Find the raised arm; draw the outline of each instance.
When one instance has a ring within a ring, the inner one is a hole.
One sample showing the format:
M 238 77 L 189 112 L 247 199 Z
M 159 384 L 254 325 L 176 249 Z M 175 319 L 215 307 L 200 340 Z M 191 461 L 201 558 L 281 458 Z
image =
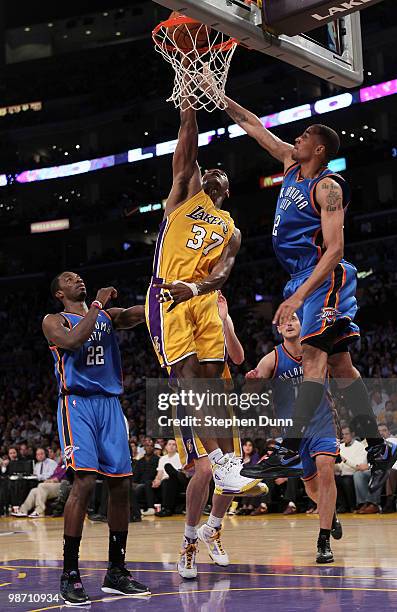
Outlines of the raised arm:
M 238 338 L 234 328 L 234 324 L 232 319 L 228 312 L 228 306 L 226 298 L 219 292 L 218 299 L 218 307 L 219 315 L 222 321 L 227 353 L 234 364 L 241 365 L 245 358 L 244 350 Z
M 185 201 L 200 191 L 202 187 L 201 176 L 199 167 L 197 163 L 198 151 L 198 128 L 195 110 L 189 108 L 180 112 L 180 128 L 178 137 L 178 141 L 173 158 L 173 185 L 166 204 L 165 215 L 168 215 Z
M 44 317 L 42 324 L 42 329 L 45 336 L 49 343 L 63 349 L 74 351 L 79 350 L 84 343 L 89 339 L 94 329 L 100 309 L 96 306 L 92 305 L 86 314 L 77 325 L 70 329 L 67 325 L 63 316 L 59 314 L 49 314 Z M 116 289 L 112 287 L 101 289 L 97 292 L 96 300 L 103 306 L 112 298 L 118 297 Z
M 158 301 L 163 302 L 174 300 L 168 310 L 172 310 L 178 304 L 188 300 L 197 295 L 202 295 L 222 288 L 229 276 L 232 269 L 241 244 L 241 232 L 235 227 L 234 232 L 222 254 L 209 275 L 202 281 L 198 283 L 187 283 L 183 281 L 175 281 L 171 284 L 158 284 L 152 285 L 158 288 L 167 291 L 156 295 Z
M 284 168 L 286 169 L 294 163 L 290 155 L 294 146 L 283 141 L 263 126 L 261 120 L 254 114 L 238 104 L 238 103 L 226 96 L 227 107 L 226 111 L 231 118 L 250 136 L 254 138 L 262 148 L 263 148 L 273 157 L 284 164 Z
M 293 295 L 280 305 L 272 322 L 279 325 L 288 321 L 293 313 L 297 311 L 307 297 L 320 287 L 342 259 L 344 252 L 344 212 L 342 188 L 337 182 L 330 178 L 325 178 L 318 183 L 316 189 L 316 198 L 321 210 L 321 228 L 323 239 L 323 253 L 312 273 Z
M 126 309 L 120 308 L 111 308 L 106 312 L 111 316 L 113 325 L 115 329 L 130 329 L 141 323 L 145 322 L 145 309 L 143 305 L 136 305 Z

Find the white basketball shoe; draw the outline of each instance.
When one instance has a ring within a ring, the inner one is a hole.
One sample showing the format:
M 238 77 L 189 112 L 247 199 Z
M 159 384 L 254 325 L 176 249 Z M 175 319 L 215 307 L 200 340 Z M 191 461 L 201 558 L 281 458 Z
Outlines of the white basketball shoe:
M 215 494 L 237 495 L 248 491 L 262 481 L 259 479 L 254 479 L 245 477 L 240 475 L 240 472 L 243 466 L 241 457 L 237 457 L 233 454 L 229 455 L 224 455 L 221 460 L 212 466 L 213 472 L 213 477 L 215 485 Z
M 221 528 L 213 528 L 205 523 L 200 527 L 198 528 L 197 533 L 198 537 L 207 547 L 210 558 L 214 561 L 215 564 L 222 566 L 228 566 L 229 562 L 229 558 L 227 553 L 224 549 L 221 540 Z

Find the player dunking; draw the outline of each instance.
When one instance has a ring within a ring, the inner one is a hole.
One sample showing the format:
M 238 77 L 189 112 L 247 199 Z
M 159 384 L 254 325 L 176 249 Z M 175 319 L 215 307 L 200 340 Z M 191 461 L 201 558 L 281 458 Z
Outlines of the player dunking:
M 240 247 L 241 237 L 229 213 L 221 209 L 229 193 L 228 178 L 223 170 L 209 170 L 202 177 L 197 163 L 198 147 L 198 129 L 195 110 L 182 110 L 178 143 L 173 157 L 173 185 L 167 201 L 164 218 L 161 224 L 155 251 L 152 281 L 148 290 L 146 302 L 146 319 L 155 352 L 162 367 L 170 368 L 181 384 L 192 385 L 195 379 L 221 379 L 225 363 L 225 336 L 217 305 L 217 292 L 228 278 Z M 194 459 L 195 473 L 187 489 L 187 518 L 183 548 L 178 570 L 192 578 L 198 570 L 193 567 L 198 525 L 203 505 L 208 495 L 208 480 L 211 476 L 211 463 L 217 492 L 238 493 L 255 486 L 259 481 L 240 476 L 241 457 L 236 454 L 232 437 L 220 439 L 207 437 L 204 432 L 197 430 L 184 437 L 185 453 L 189 461 Z
M 375 491 L 385 482 L 389 470 L 397 458 L 397 445 L 381 441 L 367 391 L 358 370 L 353 365 L 347 345 L 359 337 L 359 329 L 353 322 L 357 309 L 356 297 L 356 268 L 343 259 L 344 247 L 344 215 L 349 202 L 349 189 L 344 179 L 328 169 L 327 164 L 337 153 L 340 145 L 339 138 L 335 131 L 324 125 L 311 125 L 295 141 L 294 146 L 282 141 L 265 128 L 257 117 L 227 97 L 227 113 L 270 154 L 284 165 L 285 174 L 277 204 L 272 235 L 275 253 L 282 266 L 292 276 L 284 291 L 285 301 L 278 307 L 273 323 L 284 324 L 295 311 L 301 322 L 302 357 L 304 380 L 300 387 L 293 414 L 294 424 L 290 437 L 284 441 L 284 447 L 262 464 L 264 478 L 266 469 L 279 469 L 279 476 L 283 476 L 283 470 L 299 464 L 298 448 L 303 434 L 323 396 L 325 379 L 327 370 L 342 389 L 346 406 L 354 416 L 354 428 L 357 434 L 368 439 L 368 460 L 372 467 L 370 488 Z
M 225 341 L 222 324 L 218 312 L 216 290 L 221 288 L 228 278 L 240 247 L 241 236 L 229 213 L 222 210 L 222 206 L 229 193 L 229 183 L 225 172 L 217 169 L 207 171 L 202 177 L 197 163 L 198 147 L 198 129 L 195 110 L 190 108 L 181 111 L 181 123 L 178 142 L 173 159 L 173 183 L 156 243 L 152 280 L 148 290 L 146 302 L 146 319 L 153 345 L 161 366 L 171 367 L 180 384 L 191 388 L 195 379 L 214 379 L 214 387 L 221 378 L 225 359 Z M 194 442 L 210 460 L 213 466 L 214 478 L 217 491 L 237 494 L 255 486 L 258 482 L 240 476 L 241 458 L 235 456 L 232 437 L 226 438 L 209 437 L 203 426 L 198 437 L 196 430 Z
M 113 287 L 100 289 L 90 307 L 86 305 L 86 290 L 84 282 L 78 274 L 71 272 L 62 272 L 51 283 L 51 294 L 62 303 L 64 308 L 63 313 L 46 315 L 42 325 L 44 334 L 49 343 L 55 362 L 55 372 L 59 391 L 58 414 L 58 427 L 62 450 L 68 467 L 75 471 L 73 486 L 64 510 L 64 566 L 61 578 L 61 595 L 67 605 L 89 605 L 90 601 L 81 582 L 78 565 L 78 558 L 84 520 L 88 504 L 96 481 L 97 473 L 107 476 L 109 488 L 108 518 L 109 530 L 109 564 L 102 588 L 103 592 L 124 595 L 149 595 L 149 589 L 132 578 L 125 566 L 125 558 L 129 518 L 129 478 L 131 471 L 131 462 L 126 421 L 118 397 L 123 392 L 120 354 L 114 329 L 129 329 L 144 320 L 142 305 L 126 309 L 118 308 L 103 309 L 107 302 L 118 295 Z
M 335 460 L 339 453 L 339 443 L 336 436 L 336 428 L 330 406 L 330 398 L 326 390 L 300 445 L 299 450 L 303 468 L 303 478 L 307 494 L 317 505 L 320 522 L 320 530 L 317 543 L 317 563 L 332 563 L 333 555 L 330 545 L 330 533 L 336 539 L 342 538 L 342 527 L 334 511 L 337 494 L 334 473 Z M 280 325 L 278 330 L 284 341 L 262 358 L 255 369 L 246 374 L 247 379 L 274 379 L 273 395 L 276 417 L 285 419 L 291 418 L 294 406 L 296 385 L 301 384 L 303 376 L 302 359 L 302 349 L 300 341 L 300 323 L 295 313 L 289 321 Z M 245 475 L 255 475 L 254 467 L 242 469 Z

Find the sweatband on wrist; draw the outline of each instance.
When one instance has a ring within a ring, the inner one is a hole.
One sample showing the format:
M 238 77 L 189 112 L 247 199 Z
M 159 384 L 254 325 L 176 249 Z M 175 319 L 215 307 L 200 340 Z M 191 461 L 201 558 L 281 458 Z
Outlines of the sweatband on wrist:
M 193 296 L 198 296 L 198 294 L 199 294 L 197 285 L 195 283 L 191 283 L 179 280 L 177 280 L 172 282 L 172 285 L 175 285 L 179 283 L 184 285 L 191 289 Z

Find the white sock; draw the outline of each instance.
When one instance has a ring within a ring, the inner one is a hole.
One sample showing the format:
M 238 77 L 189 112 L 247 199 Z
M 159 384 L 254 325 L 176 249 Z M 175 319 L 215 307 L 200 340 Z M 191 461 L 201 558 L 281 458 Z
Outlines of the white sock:
M 186 524 L 185 525 L 185 533 L 184 531 L 185 538 L 189 539 L 190 540 L 196 540 L 197 538 L 197 529 L 198 525 L 196 526 L 190 526 Z
M 290 501 L 288 505 L 291 507 L 296 508 L 296 506 L 294 502 Z
M 208 518 L 207 521 L 207 525 L 213 528 L 220 528 L 222 523 L 222 518 L 217 517 L 215 516 L 211 513 Z
M 208 457 L 212 465 L 213 464 L 218 463 L 222 458 L 224 455 L 221 449 L 219 448 L 216 449 L 208 454 Z

